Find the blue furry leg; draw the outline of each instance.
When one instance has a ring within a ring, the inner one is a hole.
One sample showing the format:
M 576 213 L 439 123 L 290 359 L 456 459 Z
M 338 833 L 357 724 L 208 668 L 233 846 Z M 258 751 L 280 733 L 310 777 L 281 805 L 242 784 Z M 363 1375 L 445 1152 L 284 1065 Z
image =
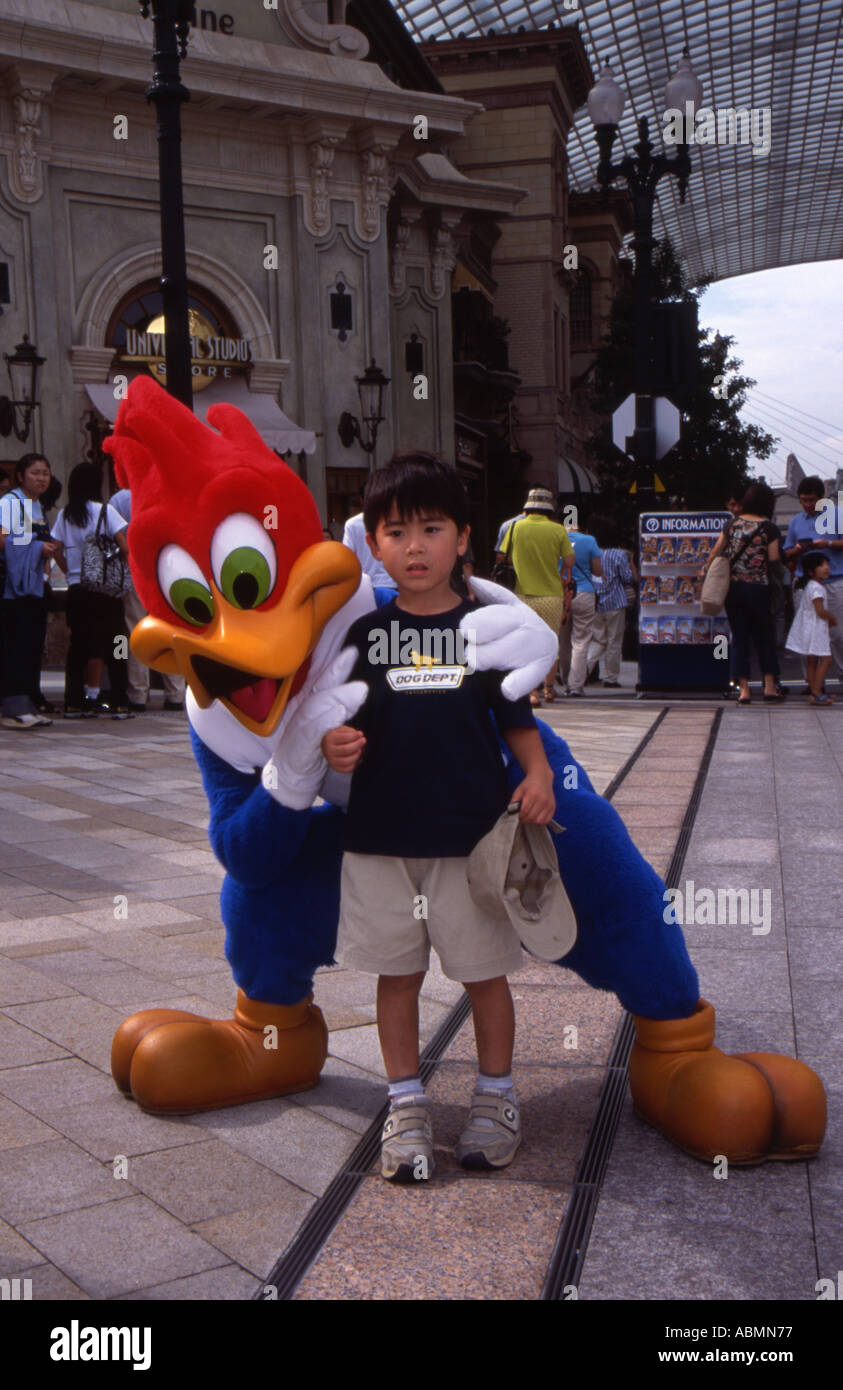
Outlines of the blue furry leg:
M 562 877 L 578 921 L 578 939 L 571 951 L 557 964 L 574 971 L 591 986 L 614 992 L 629 1012 L 651 1019 L 681 1019 L 691 1015 L 700 997 L 698 977 L 689 956 L 681 928 L 671 919 L 662 879 L 637 850 L 621 818 L 610 803 L 595 793 L 585 772 L 575 760 L 566 742 L 538 719 L 543 746 L 553 771 L 557 808 L 555 817 L 565 830 L 553 836 Z M 524 775 L 514 759 L 508 770 L 513 790 Z

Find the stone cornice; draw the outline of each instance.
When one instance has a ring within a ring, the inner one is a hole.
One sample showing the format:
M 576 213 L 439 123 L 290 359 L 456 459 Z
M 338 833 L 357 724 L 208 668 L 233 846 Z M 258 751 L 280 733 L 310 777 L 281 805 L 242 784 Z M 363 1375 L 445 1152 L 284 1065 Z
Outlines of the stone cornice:
M 518 70 L 528 71 L 543 62 L 549 62 L 561 69 L 574 111 L 584 103 L 594 78 L 580 33 L 574 24 L 555 29 L 521 33 L 502 33 L 469 38 L 445 39 L 420 44 L 421 51 L 435 73 L 442 79 L 451 72 Z
M 527 194 L 527 190 L 510 185 L 468 177 L 455 168 L 445 156 L 430 152 L 400 166 L 398 178 L 421 203 L 447 208 L 484 211 L 501 216 L 511 215 L 518 204 Z
M 254 359 L 249 375 L 249 389 L 254 392 L 276 395 L 289 371 L 290 365 L 290 359 Z
M 75 385 L 83 385 L 89 383 L 108 383 L 110 371 L 115 355 L 115 349 L 111 347 L 93 347 L 86 345 L 74 345 L 69 350 L 71 364 L 72 378 Z
M 454 96 L 406 91 L 392 84 L 376 65 L 350 58 L 200 31 L 191 35 L 182 73 L 186 86 L 198 96 L 207 95 L 264 107 L 267 113 L 328 114 L 409 127 L 421 106 L 432 130 L 458 135 L 477 105 Z M 120 79 L 124 84 L 146 89 L 152 76 L 152 29 L 148 20 L 68 0 L 4 0 L 0 20 L 0 71 L 23 61 L 48 67 L 53 72 Z
M 574 121 L 574 111 L 561 82 L 549 81 L 534 74 L 532 78 L 523 82 L 515 82 L 504 86 L 496 85 L 485 86 L 472 84 L 469 90 L 471 95 L 477 97 L 485 110 L 525 108 L 535 106 L 550 106 L 557 129 L 567 133 Z

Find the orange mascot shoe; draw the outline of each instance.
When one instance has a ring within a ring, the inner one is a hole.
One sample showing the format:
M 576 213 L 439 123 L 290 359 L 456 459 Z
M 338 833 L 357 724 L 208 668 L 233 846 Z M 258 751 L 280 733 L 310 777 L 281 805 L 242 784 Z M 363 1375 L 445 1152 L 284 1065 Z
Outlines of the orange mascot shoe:
M 238 990 L 234 1019 L 219 1021 L 167 1010 L 151 1010 L 140 1013 L 122 1025 L 115 1038 L 119 1073 L 124 1076 L 128 1059 L 128 1085 L 137 1104 L 153 1114 L 191 1113 L 266 1099 L 311 1088 L 317 1082 L 327 1054 L 328 1033 L 321 1010 L 312 1003 L 312 995 L 292 1007 L 254 1001 Z M 133 1052 L 127 1052 L 132 1039 L 135 1044 Z
M 135 1051 L 142 1038 L 154 1028 L 170 1022 L 197 1020 L 198 1016 L 186 1011 L 161 1008 L 140 1011 L 125 1020 L 118 1029 L 113 1038 L 111 1052 L 111 1068 L 113 1079 L 120 1090 L 131 1097 L 130 1074 L 131 1062 Z
M 714 1046 L 715 1018 L 714 1008 L 702 999 L 693 1014 L 686 1019 L 661 1021 L 635 1017 L 636 1039 L 630 1056 L 629 1080 L 636 1113 L 690 1155 L 708 1162 L 721 1155 L 734 1165 L 757 1164 L 768 1159 L 801 1159 L 814 1156 L 821 1146 L 826 1124 L 826 1099 L 822 1082 L 809 1067 L 795 1059 L 769 1053 L 725 1054 Z

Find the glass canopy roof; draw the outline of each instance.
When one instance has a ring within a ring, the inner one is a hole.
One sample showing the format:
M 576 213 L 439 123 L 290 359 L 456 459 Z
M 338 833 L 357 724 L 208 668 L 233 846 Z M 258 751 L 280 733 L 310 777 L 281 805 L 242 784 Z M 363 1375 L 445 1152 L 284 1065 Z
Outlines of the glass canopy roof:
M 664 126 L 664 88 L 687 43 L 694 69 L 703 83 L 705 108 L 769 109 L 770 153 L 755 153 L 752 144 L 700 144 L 691 149 L 693 168 L 686 204 L 681 207 L 673 179 L 662 180 L 655 218 L 683 250 L 691 276 L 712 272 L 718 279 L 777 266 L 843 256 L 843 69 L 840 52 L 843 33 L 842 0 L 582 0 L 574 11 L 561 0 L 391 0 L 412 35 L 419 40 L 478 37 L 494 28 L 497 33 L 577 24 L 595 73 L 608 60 L 628 98 L 614 155 L 633 152 L 638 118 L 647 116 L 657 149 Z M 586 107 L 580 109 L 569 139 L 570 187 L 583 191 L 595 186 L 597 147 Z M 756 129 L 760 148 L 763 117 L 759 113 Z

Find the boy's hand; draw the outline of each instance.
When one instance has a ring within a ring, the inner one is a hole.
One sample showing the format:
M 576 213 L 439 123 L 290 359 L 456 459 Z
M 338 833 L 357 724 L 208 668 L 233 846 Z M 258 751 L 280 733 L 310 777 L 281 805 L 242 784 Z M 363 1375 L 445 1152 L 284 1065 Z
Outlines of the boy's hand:
M 520 802 L 521 806 L 519 818 L 520 822 L 542 825 L 548 824 L 553 818 L 555 810 L 555 798 L 553 790 L 553 774 L 549 768 L 528 774 L 511 795 L 510 802 Z
M 838 626 L 838 621 L 834 615 L 828 614 L 828 620 L 829 626 L 834 627 Z
M 358 730 L 346 724 L 326 733 L 321 742 L 321 749 L 330 768 L 339 773 L 351 773 L 360 761 L 366 743 L 365 736 Z

